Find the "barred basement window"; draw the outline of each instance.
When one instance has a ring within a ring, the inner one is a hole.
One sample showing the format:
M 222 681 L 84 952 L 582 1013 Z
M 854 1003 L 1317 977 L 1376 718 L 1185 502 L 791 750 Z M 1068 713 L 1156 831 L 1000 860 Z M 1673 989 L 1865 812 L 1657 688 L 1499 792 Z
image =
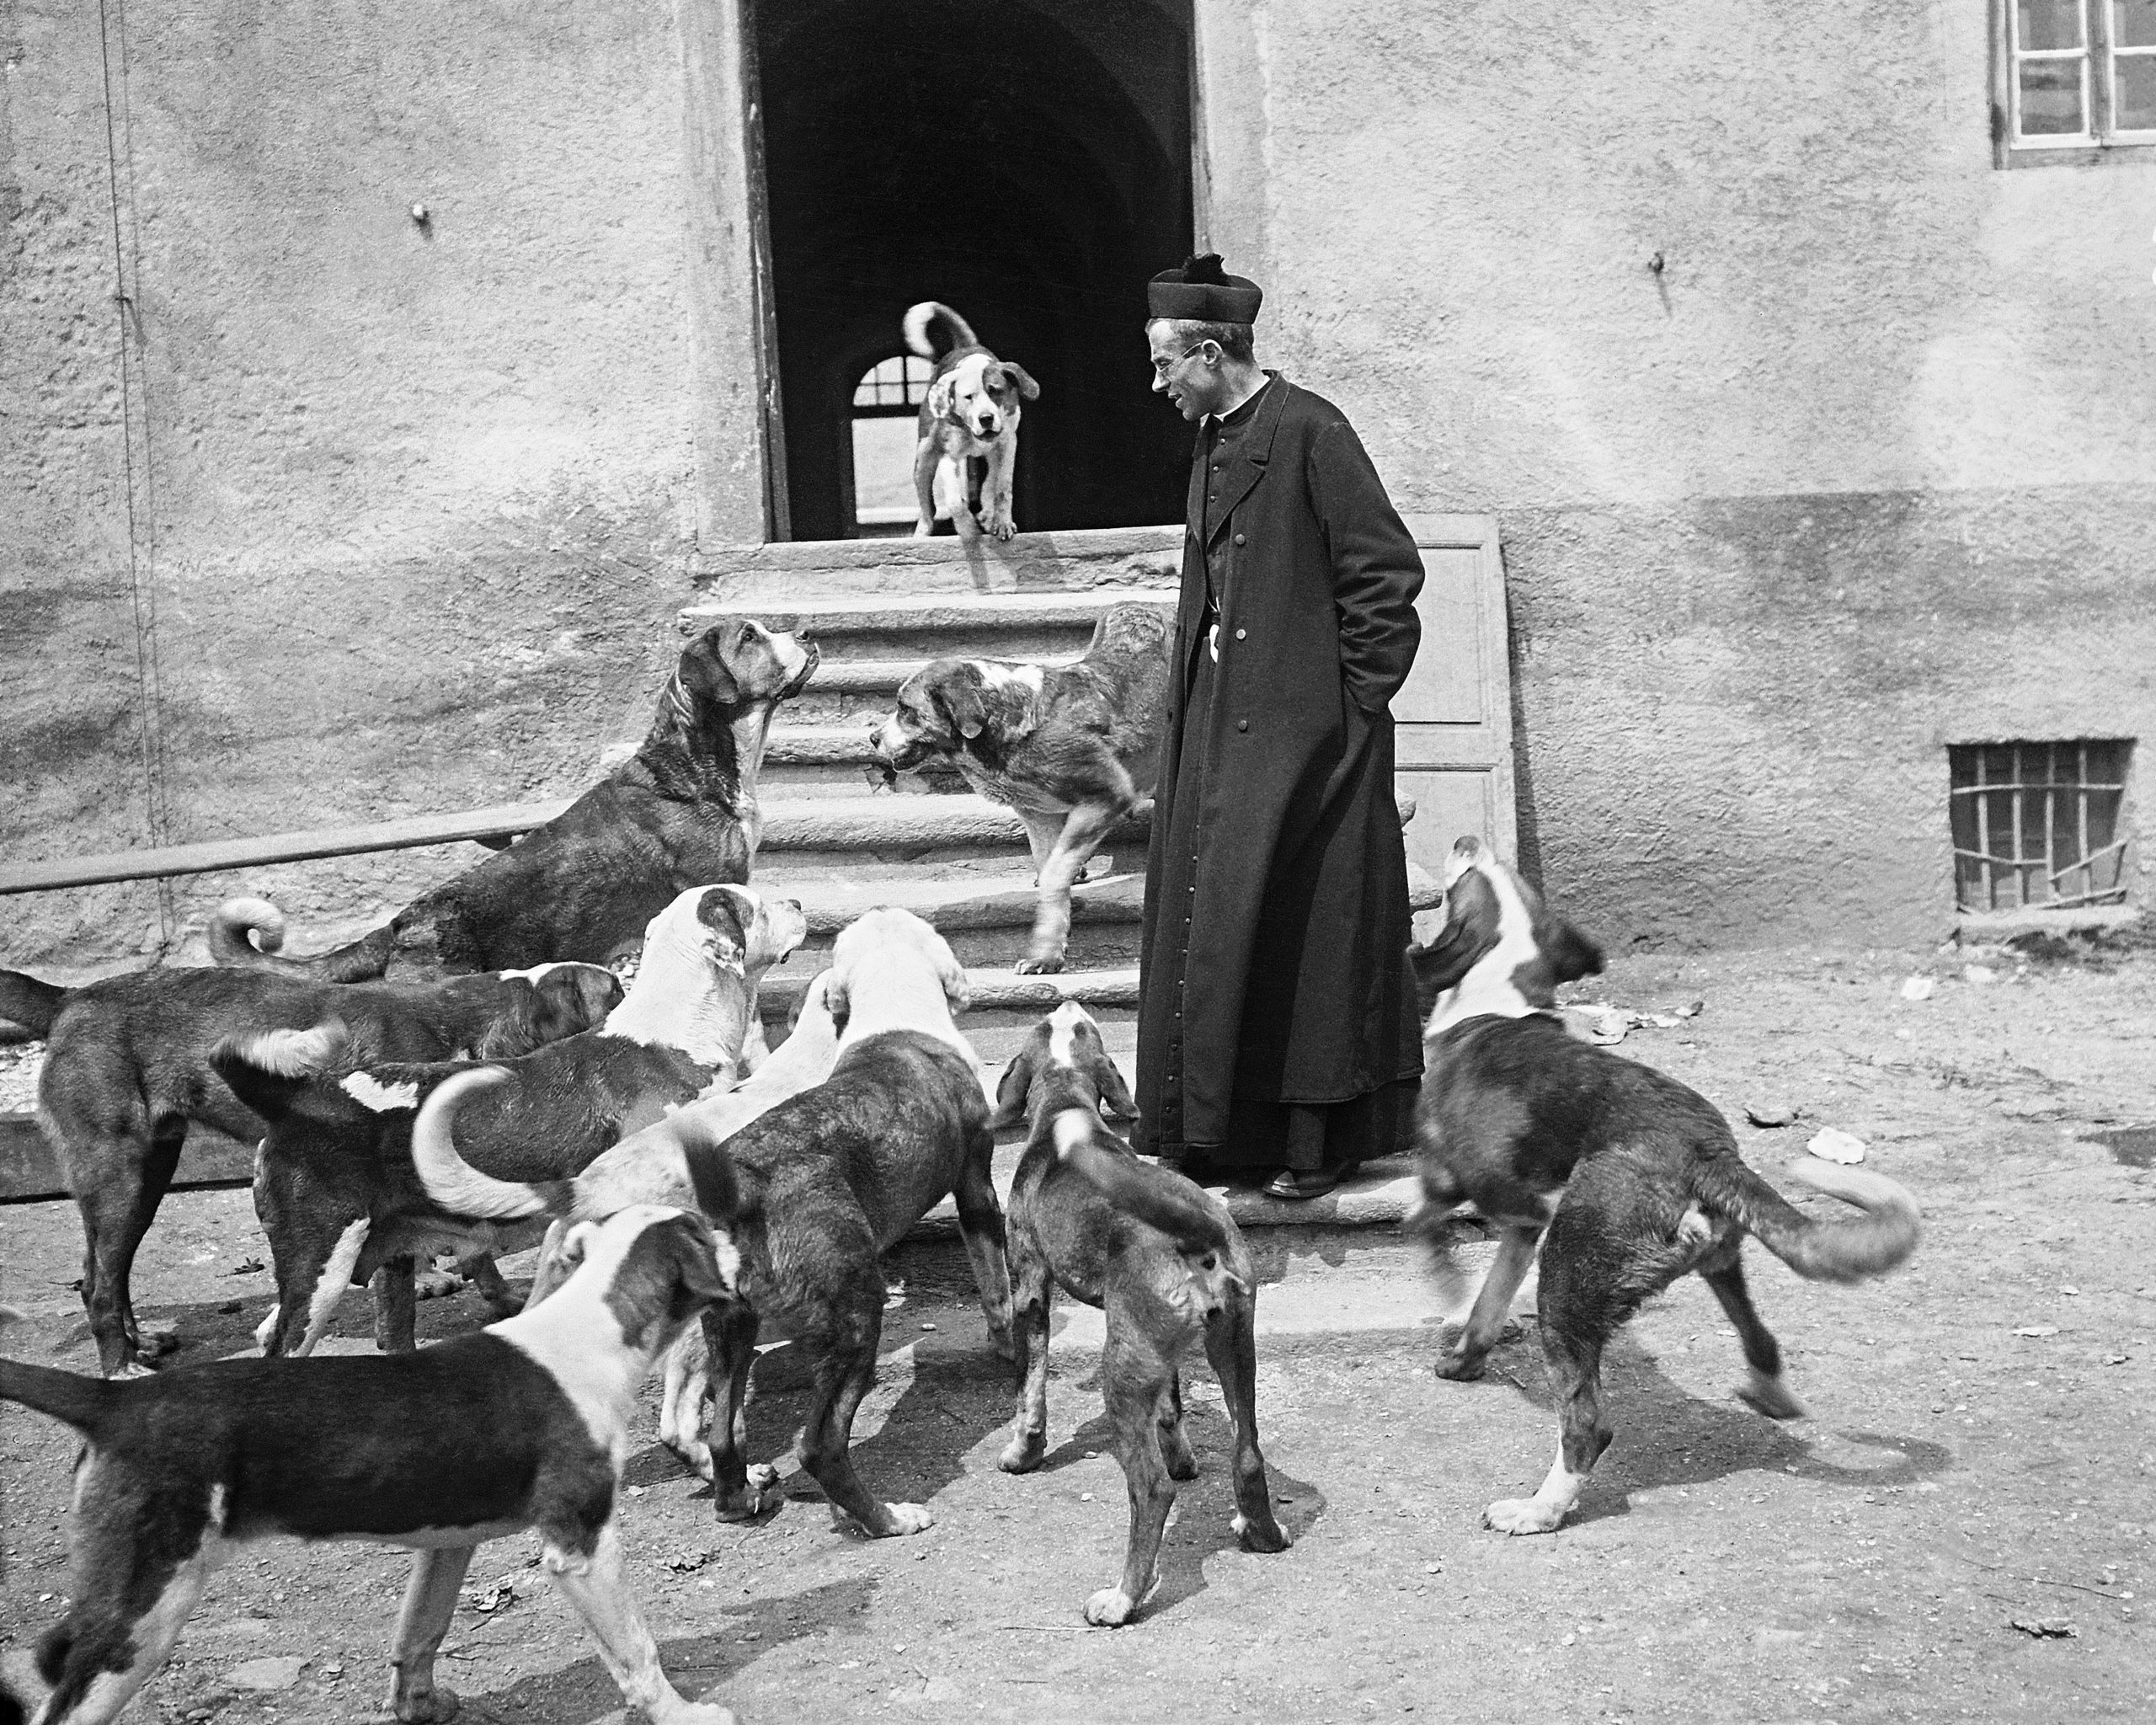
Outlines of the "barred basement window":
M 2127 896 L 2128 838 L 2121 817 L 2131 740 L 2085 740 L 1950 746 L 1951 809 L 1958 910 L 1977 913 L 2036 908 L 2063 909 L 2124 901 Z

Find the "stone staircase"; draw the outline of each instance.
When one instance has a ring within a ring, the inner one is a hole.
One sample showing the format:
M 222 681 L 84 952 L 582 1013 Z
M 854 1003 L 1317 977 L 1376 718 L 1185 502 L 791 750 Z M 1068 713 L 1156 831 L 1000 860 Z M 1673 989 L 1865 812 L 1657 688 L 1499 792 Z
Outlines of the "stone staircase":
M 905 678 L 933 659 L 957 654 L 1065 663 L 1082 654 L 1099 616 L 1117 602 L 1174 606 L 1182 531 L 1178 527 L 1024 536 L 1004 546 L 940 538 L 751 546 L 713 557 L 698 601 L 680 612 L 685 632 L 736 614 L 812 634 L 822 651 L 819 670 L 774 726 L 760 782 L 766 825 L 754 878 L 758 889 L 800 899 L 809 916 L 809 941 L 766 981 L 762 1006 L 775 1033 L 810 978 L 827 965 L 836 932 L 862 911 L 888 904 L 912 909 L 943 932 L 969 973 L 974 1001 L 963 1024 L 986 1061 L 1005 1059 L 1040 1016 L 1065 997 L 1080 999 L 1102 1023 L 1111 1049 L 1125 1062 L 1134 1051 L 1146 823 L 1126 823 L 1096 855 L 1089 879 L 1076 889 L 1066 970 L 1054 976 L 1017 975 L 1033 918 L 1033 869 L 1022 826 L 1010 809 L 973 795 L 957 776 L 905 775 L 883 788 L 868 751 L 868 735 Z M 1418 881 L 1417 904 L 1435 895 Z

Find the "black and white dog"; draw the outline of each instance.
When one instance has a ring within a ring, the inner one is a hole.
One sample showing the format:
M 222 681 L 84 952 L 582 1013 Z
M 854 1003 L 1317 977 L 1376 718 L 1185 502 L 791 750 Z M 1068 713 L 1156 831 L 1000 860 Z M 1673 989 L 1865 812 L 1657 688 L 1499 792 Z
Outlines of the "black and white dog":
M 660 1725 L 734 1725 L 729 1710 L 683 1699 L 661 1670 L 656 1645 L 623 1584 L 618 1494 L 634 1398 L 654 1359 L 703 1310 L 734 1297 L 730 1253 L 693 1213 L 640 1206 L 574 1232 L 577 1270 L 555 1298 L 531 1311 L 410 1354 L 290 1360 L 230 1359 L 131 1381 L 108 1381 L 0 1358 L 0 1397 L 67 1423 L 86 1440 L 75 1476 L 71 1605 L 38 1649 L 38 1676 L 51 1687 L 35 1715 L 40 1725 L 105 1725 L 163 1666 L 215 1569 L 243 1544 L 273 1536 L 368 1541 L 413 1547 L 415 1559 L 392 1647 L 390 1709 L 400 1722 L 448 1721 L 459 1698 L 434 1681 L 433 1664 L 478 1544 L 531 1526 L 543 1538 L 543 1565 L 585 1622 L 629 1704 Z
M 254 1204 L 270 1243 L 280 1304 L 257 1334 L 268 1353 L 305 1353 L 317 1343 L 348 1287 L 377 1274 L 377 1338 L 385 1349 L 409 1349 L 413 1336 L 409 1279 L 413 1260 L 429 1252 L 510 1252 L 537 1242 L 542 1225 L 499 1225 L 445 1211 L 430 1199 L 413 1169 L 411 1137 L 416 1111 L 432 1091 L 473 1062 L 352 1065 L 333 1026 L 235 1039 L 218 1047 L 212 1063 L 241 1099 L 269 1123 L 257 1159 Z M 762 900 L 743 886 L 691 888 L 651 923 L 639 971 L 625 999 L 600 1027 L 499 1067 L 510 1080 L 462 1122 L 467 1149 L 483 1166 L 510 1177 L 568 1158 L 576 1167 L 697 1094 L 718 1074 L 733 1075 L 761 973 L 800 943 L 807 924 L 797 902 Z
M 1040 387 L 1022 366 L 1000 359 L 979 343 L 968 322 L 946 304 L 933 301 L 916 303 L 905 312 L 903 332 L 912 351 L 937 362 L 919 416 L 914 474 L 918 510 L 915 537 L 928 537 L 938 515 L 948 518 L 961 537 L 1009 540 L 1017 531 L 1011 504 L 1022 402 L 1038 398 Z M 978 459 L 985 465 L 976 510 L 971 479 L 971 463 Z
M 1115 606 L 1101 617 L 1086 655 L 1065 667 L 963 657 L 937 660 L 910 676 L 899 689 L 895 708 L 872 733 L 872 751 L 887 772 L 912 771 L 938 762 L 956 770 L 978 794 L 1014 808 L 1026 827 L 1036 872 L 1037 911 L 1028 953 L 1016 967 L 1021 973 L 1054 972 L 1063 966 L 1071 917 L 1071 888 L 1083 878 L 1086 863 L 1117 823 L 1150 807 L 1166 716 L 1171 656 L 1169 618 L 1160 606 L 1134 602 Z
M 48 1039 L 39 1082 L 40 1117 L 80 1210 L 86 1238 L 82 1294 L 105 1375 L 135 1370 L 174 1344 L 171 1335 L 142 1335 L 135 1319 L 129 1284 L 133 1260 L 173 1178 L 191 1124 L 200 1122 L 245 1142 L 259 1139 L 264 1124 L 216 1074 L 209 1058 L 219 1040 L 232 1034 L 309 1028 L 334 1014 L 345 1025 L 357 1061 L 511 1058 L 599 1025 L 623 996 L 618 980 L 595 964 L 567 964 L 420 982 L 335 985 L 296 977 L 207 968 L 161 968 L 105 979 L 72 991 L 0 969 L 0 1012 Z
M 268 956 L 283 940 L 281 923 L 257 925 L 251 942 L 244 916 L 228 916 L 212 929 L 212 954 L 218 963 L 287 969 L 327 981 L 443 974 L 574 959 L 606 964 L 633 953 L 648 923 L 683 891 L 702 884 L 747 882 L 762 829 L 755 784 L 776 706 L 801 691 L 819 662 L 814 643 L 742 618 L 716 624 L 686 649 L 662 696 L 653 728 L 638 753 L 556 817 L 494 857 L 424 894 L 385 926 L 342 948 L 303 960 Z
M 1556 985 L 1602 969 L 1599 948 L 1547 910 L 1531 886 L 1470 836 L 1457 842 L 1448 868 L 1445 923 L 1435 942 L 1410 953 L 1420 989 L 1434 1002 L 1425 1034 L 1426 1071 L 1417 1112 L 1423 1231 L 1465 1201 L 1500 1230 L 1500 1246 L 1463 1331 L 1436 1368 L 1440 1377 L 1478 1377 L 1539 1249 L 1538 1322 L 1562 1425 L 1557 1458 L 1535 1495 L 1490 1503 L 1487 1524 L 1510 1535 L 1552 1531 L 1565 1520 L 1612 1435 L 1599 1381 L 1602 1349 L 1640 1306 L 1685 1274 L 1699 1274 L 1737 1331 L 1749 1371 L 1739 1396 L 1763 1415 L 1790 1419 L 1806 1411 L 1782 1381 L 1780 1349 L 1752 1305 L 1739 1253 L 1748 1233 L 1803 1277 L 1848 1283 L 1882 1274 L 1907 1260 L 1919 1241 L 1918 1207 L 1903 1187 L 1876 1173 L 1817 1162 L 1792 1163 L 1787 1172 L 1863 1212 L 1850 1220 L 1821 1223 L 1804 1215 L 1742 1161 L 1726 1122 L 1707 1100 L 1677 1081 L 1570 1035 L 1556 1011 Z

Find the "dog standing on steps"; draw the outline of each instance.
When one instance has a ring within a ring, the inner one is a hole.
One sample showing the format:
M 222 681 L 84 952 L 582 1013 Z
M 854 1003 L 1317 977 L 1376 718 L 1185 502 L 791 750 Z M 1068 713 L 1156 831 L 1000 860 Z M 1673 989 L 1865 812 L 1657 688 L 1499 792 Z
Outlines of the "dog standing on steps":
M 1705 1280 L 1738 1333 L 1749 1371 L 1740 1397 L 1770 1418 L 1800 1418 L 1807 1411 L 1782 1382 L 1780 1347 L 1752 1306 L 1739 1252 L 1748 1232 L 1803 1277 L 1848 1283 L 1881 1274 L 1905 1262 L 1919 1242 L 1918 1208 L 1906 1189 L 1878 1174 L 1822 1163 L 1793 1163 L 1790 1174 L 1862 1211 L 1852 1220 L 1819 1223 L 1804 1215 L 1742 1162 L 1726 1121 L 1705 1099 L 1675 1080 L 1569 1035 L 1556 1010 L 1556 985 L 1602 969 L 1600 951 L 1548 912 L 1534 890 L 1472 838 L 1460 839 L 1449 862 L 1445 924 L 1433 945 L 1410 952 L 1420 991 L 1433 1001 L 1417 1123 L 1425 1223 L 1467 1201 L 1501 1231 L 1500 1247 L 1463 1332 L 1436 1370 L 1447 1379 L 1478 1377 L 1521 1281 L 1540 1251 L 1539 1323 L 1562 1424 L 1557 1460 L 1534 1497 L 1490 1503 L 1487 1525 L 1510 1535 L 1552 1531 L 1566 1518 L 1612 1434 L 1599 1381 L 1603 1348 L 1642 1303 L 1689 1272 Z
M 1170 623 L 1161 607 L 1131 601 L 1115 605 L 1100 617 L 1086 654 L 1075 664 L 1058 666 L 975 658 L 940 658 L 910 676 L 899 687 L 894 710 L 872 731 L 871 750 L 887 772 L 913 771 L 937 761 L 957 771 L 977 794 L 1013 808 L 1025 826 L 1036 871 L 1037 909 L 1027 957 L 1015 967 L 1022 975 L 1062 969 L 1071 920 L 1071 892 L 1097 849 L 1118 821 L 1150 809 L 1157 773 L 1170 681 Z
M 1157 1583 L 1157 1553 L 1177 1482 L 1195 1477 L 1198 1467 L 1184 1434 L 1178 1360 L 1200 1337 L 1218 1377 L 1235 1434 L 1235 1530 L 1246 1550 L 1278 1552 L 1289 1543 L 1274 1515 L 1255 1418 L 1255 1276 L 1248 1251 L 1223 1201 L 1178 1173 L 1142 1162 L 1102 1128 L 1101 1103 L 1122 1118 L 1135 1118 L 1135 1107 L 1088 1013 L 1071 1001 L 1042 1022 L 1009 1065 L 999 1087 L 997 1126 L 1031 1120 L 1031 1135 L 1014 1178 L 1008 1211 L 1014 1359 L 1018 1385 L 1016 1430 L 998 1465 L 1011 1473 L 1035 1469 L 1044 1456 L 1049 1307 L 1055 1284 L 1107 1315 L 1102 1391 L 1129 1497 L 1129 1533 L 1121 1582 L 1091 1595 L 1084 1611 L 1091 1624 L 1123 1624 Z
M 930 537 L 938 515 L 949 519 L 961 538 L 1010 540 L 1017 531 L 1011 511 L 1011 493 L 1022 401 L 1038 399 L 1040 387 L 1022 366 L 999 359 L 979 343 L 969 323 L 948 306 L 930 300 L 912 305 L 903 319 L 905 339 L 912 352 L 937 361 L 920 414 L 914 474 L 919 509 L 914 537 Z M 970 462 L 978 458 L 986 463 L 976 514 L 970 479 Z
M 725 1707 L 686 1701 L 664 1677 L 654 1642 L 623 1585 L 618 1508 L 635 1396 L 654 1358 L 703 1308 L 734 1297 L 728 1259 L 701 1218 L 677 1210 L 642 1206 L 577 1232 L 578 1272 L 544 1307 L 410 1354 L 293 1360 L 232 1359 L 120 1383 L 0 1359 L 0 1397 L 67 1423 L 86 1439 L 75 1475 L 71 1604 L 38 1649 L 38 1675 L 51 1687 L 35 1716 L 41 1725 L 105 1725 L 163 1665 L 214 1569 L 243 1544 L 275 1535 L 411 1546 L 414 1559 L 392 1645 L 390 1709 L 399 1722 L 447 1722 L 460 1702 L 433 1680 L 433 1664 L 478 1544 L 530 1526 L 542 1536 L 542 1564 L 586 1624 L 630 1706 L 658 1725 L 734 1725 Z

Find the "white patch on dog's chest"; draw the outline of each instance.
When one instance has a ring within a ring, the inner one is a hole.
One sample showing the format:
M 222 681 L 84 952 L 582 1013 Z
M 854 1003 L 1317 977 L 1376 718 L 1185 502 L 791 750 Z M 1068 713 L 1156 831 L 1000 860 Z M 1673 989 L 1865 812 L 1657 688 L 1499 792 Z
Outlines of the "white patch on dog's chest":
M 373 1111 L 382 1114 L 398 1108 L 415 1108 L 419 1100 L 417 1083 L 410 1081 L 387 1085 L 364 1071 L 350 1073 L 339 1081 L 339 1086 L 351 1098 Z

